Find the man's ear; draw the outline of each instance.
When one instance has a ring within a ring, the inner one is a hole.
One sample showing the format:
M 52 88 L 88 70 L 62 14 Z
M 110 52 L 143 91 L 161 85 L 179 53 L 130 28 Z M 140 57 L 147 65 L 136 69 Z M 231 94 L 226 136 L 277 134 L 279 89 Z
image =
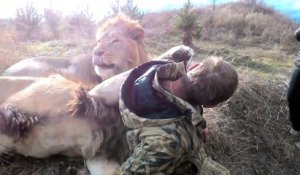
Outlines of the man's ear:
M 130 37 L 133 39 L 137 41 L 139 41 L 143 40 L 144 36 L 144 31 L 142 27 L 138 25 L 130 28 L 129 27 L 129 31 L 128 32 Z

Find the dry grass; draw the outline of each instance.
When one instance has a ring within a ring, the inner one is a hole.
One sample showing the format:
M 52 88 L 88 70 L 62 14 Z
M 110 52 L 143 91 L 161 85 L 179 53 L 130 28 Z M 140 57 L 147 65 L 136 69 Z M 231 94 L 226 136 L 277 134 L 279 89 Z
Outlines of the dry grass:
M 236 175 L 245 174 L 266 174 L 279 175 L 283 174 L 287 175 L 300 174 L 300 152 L 294 147 L 295 138 L 291 137 L 288 132 L 288 110 L 286 100 L 286 93 L 287 85 L 284 80 L 274 79 L 276 80 L 264 80 L 257 77 L 250 77 L 245 74 L 240 74 L 240 83 L 239 88 L 234 96 L 224 105 L 215 109 L 206 111 L 206 118 L 209 122 L 211 136 L 209 142 L 206 146 L 206 150 L 210 156 L 230 169 L 231 173 Z
M 292 175 L 300 173 L 300 151 L 296 149 L 294 143 L 300 141 L 300 138 L 293 137 L 288 133 L 289 129 L 288 110 L 286 98 L 287 88 L 290 74 L 293 69 L 293 60 L 294 56 L 276 49 L 267 49 L 256 47 L 231 47 L 227 45 L 215 44 L 208 42 L 196 42 L 197 49 L 197 59 L 201 59 L 209 55 L 215 55 L 224 57 L 224 59 L 231 62 L 237 69 L 239 73 L 239 88 L 232 98 L 223 105 L 216 108 L 205 110 L 205 118 L 207 119 L 210 133 L 210 138 L 206 146 L 207 154 L 217 161 L 229 168 L 232 174 L 238 175 L 245 174 L 254 174 L 263 175 L 267 174 L 274 175 Z
M 293 36 L 294 32 L 297 27 L 290 19 L 271 8 L 263 5 L 258 5 L 254 8 L 249 4 L 241 2 L 231 3 L 217 6 L 215 12 L 208 8 L 201 8 L 195 9 L 197 13 L 198 19 L 202 27 L 201 38 L 202 41 L 209 41 L 225 43 L 235 46 L 253 46 L 270 47 L 276 44 L 280 47 L 293 54 L 299 48 L 300 44 L 296 42 Z M 171 35 L 174 37 L 180 37 L 180 32 L 175 27 L 175 23 L 178 11 L 168 11 L 161 13 L 153 13 L 145 15 L 142 22 L 146 29 L 146 33 L 156 35 L 158 34 L 167 36 Z
M 0 27 L 0 31 L 1 35 L 0 40 L 0 63 L 1 61 L 0 68 L 0 72 L 14 63 L 20 60 L 21 55 L 25 53 L 26 52 L 23 47 L 20 46 L 16 41 L 16 35 L 13 31 L 12 28 L 8 28 Z
M 219 41 L 227 41 L 232 44 L 250 44 L 254 45 L 270 43 L 277 43 L 281 44 L 285 42 L 296 43 L 291 38 L 296 27 L 287 17 L 277 12 L 271 8 L 266 6 L 261 5 L 254 8 L 249 4 L 241 2 L 237 2 L 239 3 L 234 3 L 222 5 L 217 7 L 215 11 L 205 10 L 199 11 L 199 16 L 203 25 L 202 38 L 206 40 Z
M 18 155 L 2 155 L 0 159 L 0 174 L 3 175 L 75 175 L 75 174 L 79 175 L 84 174 L 85 171 L 83 167 L 83 160 L 80 158 L 69 158 L 57 156 L 49 157 L 51 158 L 41 159 L 36 159 L 28 157 L 26 157 Z
M 294 144 L 299 138 L 292 137 L 289 133 L 289 129 L 288 110 L 286 98 L 287 88 L 290 74 L 293 69 L 293 60 L 294 56 L 277 49 L 268 49 L 257 47 L 233 47 L 222 44 L 216 44 L 212 42 L 195 42 L 196 48 L 196 59 L 200 60 L 210 55 L 222 56 L 225 60 L 229 61 L 236 67 L 239 72 L 239 88 L 233 97 L 223 105 L 216 108 L 205 110 L 205 118 L 207 119 L 210 133 L 209 141 L 205 147 L 208 155 L 217 161 L 229 168 L 232 174 L 237 175 L 246 174 L 244 175 L 254 174 L 263 175 L 267 174 L 274 175 L 292 175 L 300 173 L 300 152 L 296 148 Z M 148 50 L 154 51 L 151 55 L 156 55 L 171 46 L 170 44 L 164 44 L 164 39 L 159 37 L 154 40 L 148 38 L 151 42 L 147 43 Z M 180 43 L 172 42 L 175 45 Z

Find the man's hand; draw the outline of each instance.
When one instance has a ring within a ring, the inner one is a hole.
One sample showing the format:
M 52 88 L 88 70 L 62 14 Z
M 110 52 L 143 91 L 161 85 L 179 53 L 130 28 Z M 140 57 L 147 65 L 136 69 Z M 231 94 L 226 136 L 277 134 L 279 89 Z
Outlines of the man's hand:
M 184 62 L 186 66 L 191 60 L 193 55 L 194 55 L 194 51 L 190 47 L 182 45 L 177 46 L 173 47 L 158 57 L 158 60 L 171 60 L 175 62 Z

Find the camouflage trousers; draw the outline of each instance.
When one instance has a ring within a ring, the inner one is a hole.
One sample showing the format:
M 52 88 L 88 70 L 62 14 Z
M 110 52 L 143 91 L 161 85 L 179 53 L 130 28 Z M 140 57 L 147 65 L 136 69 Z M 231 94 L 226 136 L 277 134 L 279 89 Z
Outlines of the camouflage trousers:
M 230 175 L 229 171 L 224 167 L 206 156 L 202 142 L 197 135 L 196 129 L 188 120 L 178 121 L 167 125 L 163 125 L 159 127 L 145 127 L 132 130 L 127 133 L 127 137 L 131 151 L 133 150 L 132 154 L 122 165 L 119 172 L 116 174 L 127 175 L 173 175 L 182 172 L 181 168 L 181 164 L 188 161 L 194 164 L 197 168 L 196 174 L 205 175 Z M 184 174 L 188 173 L 185 169 L 183 173 Z

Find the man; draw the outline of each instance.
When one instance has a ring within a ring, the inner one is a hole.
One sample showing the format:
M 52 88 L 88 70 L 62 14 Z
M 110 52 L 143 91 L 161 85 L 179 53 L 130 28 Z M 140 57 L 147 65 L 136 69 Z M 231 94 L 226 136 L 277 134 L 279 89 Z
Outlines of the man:
M 171 62 L 149 62 L 142 65 L 133 70 L 126 79 L 121 89 L 120 104 L 120 109 L 124 124 L 128 128 L 127 138 L 132 155 L 122 165 L 120 174 L 124 175 L 143 174 L 147 175 L 154 174 L 174 174 L 177 167 L 187 161 L 193 162 L 197 167 L 198 173 L 207 174 L 226 175 L 231 173 L 224 167 L 206 157 L 205 152 L 200 152 L 201 140 L 205 143 L 207 136 L 207 129 L 205 121 L 202 117 L 202 107 L 212 107 L 230 98 L 237 88 L 238 80 L 237 73 L 230 64 L 220 58 L 213 57 L 209 57 L 199 64 L 194 66 L 186 73 L 184 64 Z M 210 164 L 211 169 L 203 168 L 203 164 Z
M 295 68 L 292 75 L 289 85 L 287 97 L 288 101 L 289 111 L 289 115 L 290 121 L 292 126 L 290 130 L 290 133 L 295 136 L 300 136 L 300 110 L 299 106 L 300 102 L 300 56 L 298 53 L 298 55 L 295 62 Z M 295 37 L 299 42 L 300 40 L 300 28 L 298 28 L 295 33 Z

